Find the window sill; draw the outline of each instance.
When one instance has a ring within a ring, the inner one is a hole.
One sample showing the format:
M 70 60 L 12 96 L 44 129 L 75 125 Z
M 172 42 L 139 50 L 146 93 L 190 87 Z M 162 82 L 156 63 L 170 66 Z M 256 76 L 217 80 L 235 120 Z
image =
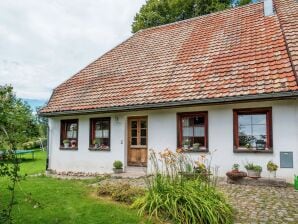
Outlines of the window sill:
M 194 153 L 203 152 L 207 153 L 209 150 L 205 148 L 201 148 L 203 149 L 194 149 L 196 150 L 192 149 L 187 149 L 189 150 L 183 149 L 179 149 L 182 150 L 183 153 Z
M 100 148 L 89 147 L 88 150 L 91 151 L 111 151 L 111 149 L 109 148 L 104 148 L 106 149 Z
M 234 149 L 234 153 L 262 153 L 260 154 L 264 153 L 267 154 L 265 153 L 269 154 L 267 153 L 272 154 L 273 152 L 273 150 L 272 149 L 268 150 L 269 149 L 265 150 L 261 150 L 249 149 Z
M 79 150 L 78 149 L 78 147 L 70 147 L 64 148 L 66 147 L 61 147 L 58 149 L 62 150 L 75 151 Z

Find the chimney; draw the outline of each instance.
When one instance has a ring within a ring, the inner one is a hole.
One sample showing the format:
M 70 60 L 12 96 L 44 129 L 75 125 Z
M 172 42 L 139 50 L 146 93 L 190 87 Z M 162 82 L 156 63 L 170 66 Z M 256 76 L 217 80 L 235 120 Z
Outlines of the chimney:
M 271 0 L 264 0 L 264 15 L 266 16 L 270 16 L 274 14 L 273 1 Z

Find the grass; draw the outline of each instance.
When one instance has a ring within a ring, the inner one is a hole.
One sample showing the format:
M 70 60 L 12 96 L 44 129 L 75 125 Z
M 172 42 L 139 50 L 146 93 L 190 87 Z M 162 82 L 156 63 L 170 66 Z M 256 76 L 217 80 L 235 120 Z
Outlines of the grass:
M 88 185 L 96 180 L 95 179 L 86 181 L 80 180 L 61 180 L 43 176 L 29 176 L 18 184 L 16 191 L 17 204 L 14 206 L 13 217 L 15 223 L 48 223 L 52 224 L 57 223 L 62 224 L 91 223 L 132 223 L 145 223 L 144 218 L 137 216 L 137 211 L 128 208 L 127 206 L 104 201 L 99 199 L 95 195 L 96 189 Z M 45 164 L 46 152 L 37 152 L 35 156 L 35 160 L 30 159 L 32 155 L 25 155 L 21 165 L 21 173 L 30 175 L 44 172 L 45 168 Z M 1 190 L 0 203 L 0 209 L 3 205 L 3 201 L 7 202 L 9 194 L 7 190 Z M 2 178 L 0 181 L 0 189 L 5 189 L 8 183 L 7 179 Z

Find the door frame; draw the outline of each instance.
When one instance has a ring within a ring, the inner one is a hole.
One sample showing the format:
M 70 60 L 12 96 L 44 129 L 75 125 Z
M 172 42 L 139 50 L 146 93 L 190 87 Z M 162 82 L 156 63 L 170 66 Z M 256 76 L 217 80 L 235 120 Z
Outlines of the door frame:
M 126 147 L 126 165 L 129 167 L 134 167 L 132 166 L 139 167 L 147 167 L 148 163 L 148 116 L 146 115 L 139 115 L 135 116 L 128 116 L 127 119 L 127 123 L 126 130 L 127 134 L 126 138 L 127 142 Z M 146 119 L 147 125 L 146 138 L 147 144 L 145 148 L 147 152 L 146 155 L 146 165 L 142 166 L 133 165 L 129 165 L 129 158 L 130 140 L 130 123 L 128 122 L 133 119 Z

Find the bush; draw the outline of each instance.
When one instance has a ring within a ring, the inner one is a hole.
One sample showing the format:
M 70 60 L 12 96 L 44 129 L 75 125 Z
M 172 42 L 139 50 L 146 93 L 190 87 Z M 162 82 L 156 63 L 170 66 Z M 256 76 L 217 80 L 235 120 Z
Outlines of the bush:
M 262 172 L 262 167 L 258 165 L 254 165 L 253 163 L 247 163 L 245 166 L 246 169 L 248 170 L 252 170 L 258 172 Z
M 125 184 L 121 183 L 113 183 L 115 184 L 108 183 L 104 183 L 99 186 L 99 187 L 97 192 L 99 196 L 110 196 L 113 200 L 130 204 L 134 202 L 137 198 L 144 195 L 145 193 L 145 189 L 139 187 L 131 186 L 130 184 L 126 183 Z
M 215 187 L 216 181 L 212 181 L 210 177 L 211 173 L 211 162 L 205 156 L 199 161 L 194 162 L 183 153 L 174 153 L 169 150 L 165 150 L 165 152 L 159 154 L 161 158 L 157 158 L 157 155 L 154 151 L 150 153 L 150 160 L 153 165 L 154 176 L 146 179 L 148 190 L 145 196 L 138 198 L 131 207 L 139 209 L 139 214 L 148 213 L 150 217 L 154 217 L 158 219 L 163 219 L 171 221 L 175 223 L 190 223 L 207 224 L 205 223 L 220 224 L 233 223 L 233 212 L 231 207 L 227 202 L 223 194 L 218 191 Z M 180 173 L 187 173 L 192 174 L 192 178 L 186 178 Z M 190 173 L 189 164 L 198 165 Z M 204 167 L 204 169 L 199 169 L 200 167 Z
M 114 160 L 113 167 L 116 169 L 122 169 L 123 165 L 123 163 L 121 161 L 117 160 L 115 162 Z
M 36 148 L 40 148 L 41 146 L 40 142 L 41 143 L 42 141 L 43 147 L 46 147 L 47 145 L 47 139 L 45 138 L 40 139 L 42 140 L 38 140 L 26 142 L 22 144 L 22 148 L 24 149 L 28 149 L 28 150 Z
M 162 218 L 171 220 L 176 223 L 196 223 L 200 224 L 211 223 L 215 224 L 218 223 L 224 224 L 229 223 L 233 223 L 233 218 L 231 206 L 226 201 L 223 195 L 212 186 L 198 179 L 194 180 L 180 181 L 173 181 L 169 178 L 162 175 L 158 175 L 154 177 L 153 182 L 150 186 L 148 193 L 144 196 L 136 200 L 132 206 L 134 208 L 139 208 L 139 214 L 142 215 L 147 212 L 151 218 L 153 216 L 158 219 Z

